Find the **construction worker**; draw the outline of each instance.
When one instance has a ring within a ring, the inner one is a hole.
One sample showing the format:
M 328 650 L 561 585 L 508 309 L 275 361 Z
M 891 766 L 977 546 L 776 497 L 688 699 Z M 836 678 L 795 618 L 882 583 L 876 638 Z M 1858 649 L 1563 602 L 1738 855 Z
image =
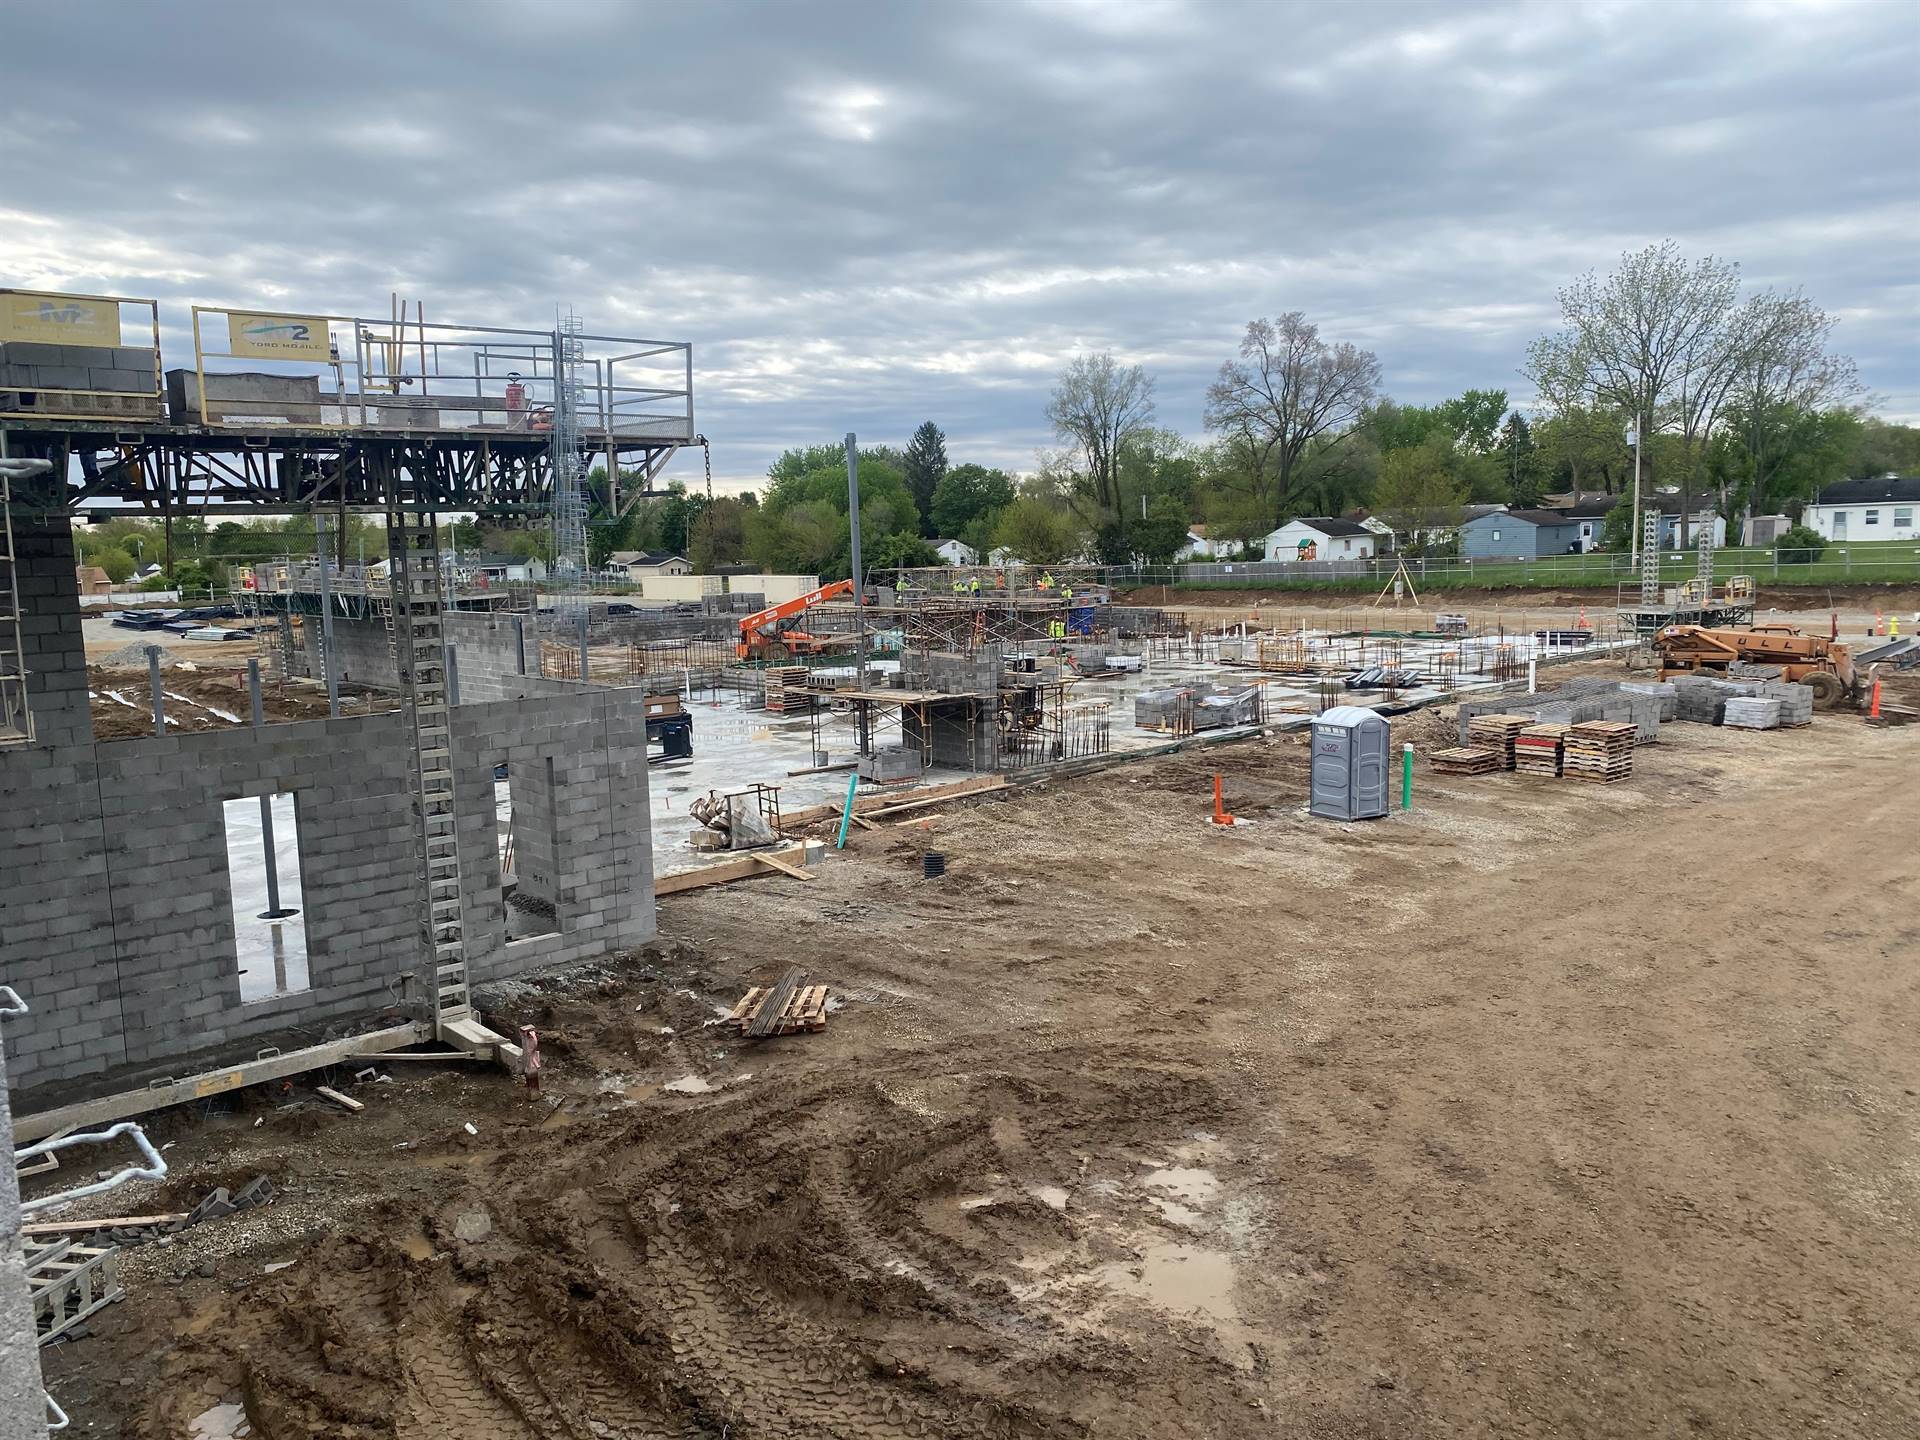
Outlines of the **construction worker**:
M 965 584 L 963 580 L 956 578 L 952 583 L 951 589 L 953 594 L 961 594 L 965 593 Z
M 1051 621 L 1049 625 L 1049 634 L 1052 639 L 1064 640 L 1066 633 L 1065 623 L 1061 621 Z
M 1043 591 L 1051 589 L 1055 583 L 1050 571 L 1044 572 L 1037 583 L 1037 588 Z
M 970 594 L 977 599 L 980 592 L 980 580 L 977 575 L 971 578 L 969 585 Z

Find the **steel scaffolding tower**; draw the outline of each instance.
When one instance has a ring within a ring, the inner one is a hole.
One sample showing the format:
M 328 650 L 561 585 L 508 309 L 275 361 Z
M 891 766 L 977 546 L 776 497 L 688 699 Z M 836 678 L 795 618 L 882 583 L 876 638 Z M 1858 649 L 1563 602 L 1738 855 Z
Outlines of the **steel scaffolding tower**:
M 1641 603 L 1646 607 L 1658 604 L 1661 596 L 1660 577 L 1660 552 L 1659 547 L 1661 516 L 1657 508 L 1651 508 L 1641 513 L 1642 528 L 1640 590 Z
M 31 740 L 31 715 L 27 700 L 25 662 L 10 504 L 10 484 L 7 475 L 0 471 L 0 745 Z
M 582 320 L 570 310 L 554 331 L 554 350 L 557 368 L 552 442 L 553 512 L 557 606 L 562 615 L 576 618 L 585 610 L 588 591 L 587 507 L 581 461 L 580 409 L 582 401 L 580 369 L 584 353 Z

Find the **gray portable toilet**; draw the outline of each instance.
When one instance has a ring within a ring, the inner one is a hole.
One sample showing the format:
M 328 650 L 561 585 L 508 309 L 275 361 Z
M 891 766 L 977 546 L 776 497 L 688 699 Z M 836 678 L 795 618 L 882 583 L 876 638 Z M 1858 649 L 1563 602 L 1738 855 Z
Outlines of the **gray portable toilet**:
M 1385 717 L 1370 709 L 1357 706 L 1332 707 L 1316 717 L 1312 725 L 1311 752 L 1310 815 L 1346 820 L 1384 817 L 1389 809 L 1390 724 Z

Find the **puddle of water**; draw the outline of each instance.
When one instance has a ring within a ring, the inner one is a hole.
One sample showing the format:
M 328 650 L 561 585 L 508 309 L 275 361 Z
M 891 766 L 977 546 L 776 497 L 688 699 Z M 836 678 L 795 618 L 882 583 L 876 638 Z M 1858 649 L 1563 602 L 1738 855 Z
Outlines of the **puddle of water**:
M 995 1197 L 990 1195 L 983 1195 L 959 1197 L 956 1202 L 958 1208 L 963 1211 L 971 1211 L 983 1208 L 994 1203 Z
M 193 1420 L 188 1440 L 244 1440 L 254 1434 L 241 1403 L 222 1403 L 211 1408 Z
M 1176 1200 L 1158 1196 L 1148 1197 L 1168 1222 L 1182 1228 L 1194 1229 L 1199 1227 L 1204 1217 L 1199 1210 Z
M 1245 1369 L 1253 1362 L 1246 1332 L 1231 1292 L 1236 1274 L 1231 1259 L 1223 1252 L 1185 1243 L 1150 1243 L 1144 1247 L 1139 1261 L 1109 1263 L 1095 1271 L 1097 1280 L 1116 1293 L 1140 1299 L 1168 1312 L 1207 1322 L 1236 1364 Z
M 423 1230 L 410 1232 L 400 1238 L 397 1243 L 404 1253 L 413 1259 L 424 1262 L 430 1260 L 435 1252 L 431 1241 Z
M 1029 1186 L 1029 1193 L 1053 1210 L 1064 1211 L 1067 1205 L 1068 1193 L 1064 1187 L 1048 1185 Z
M 702 1077 L 689 1075 L 663 1084 L 660 1089 L 667 1093 L 694 1095 L 712 1093 L 715 1088 L 711 1082 Z
M 1169 1165 L 1156 1168 L 1142 1179 L 1142 1184 L 1165 1192 L 1176 1199 L 1204 1209 L 1218 1197 L 1219 1187 L 1217 1178 L 1211 1169 L 1198 1166 Z

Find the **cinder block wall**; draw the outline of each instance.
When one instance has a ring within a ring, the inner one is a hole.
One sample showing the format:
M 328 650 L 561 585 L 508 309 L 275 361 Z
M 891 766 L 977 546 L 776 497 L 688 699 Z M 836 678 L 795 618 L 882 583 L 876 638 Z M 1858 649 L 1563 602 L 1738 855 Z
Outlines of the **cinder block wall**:
M 32 517 L 17 513 L 12 520 L 28 698 L 36 740 L 43 744 L 73 744 L 91 741 L 92 734 L 72 526 L 68 516 Z
M 337 672 L 341 681 L 358 683 L 398 691 L 398 681 L 385 622 L 336 616 L 332 625 Z M 309 676 L 321 677 L 322 619 L 317 615 L 302 616 L 301 629 Z
M 34 1110 L 247 1056 L 265 1042 L 288 1047 L 428 1013 L 405 717 L 390 714 L 108 743 L 17 747 L 0 756 L 0 977 L 30 997 L 34 1015 L 9 1033 L 16 1111 Z M 655 935 L 643 696 L 637 691 L 597 690 L 461 707 L 454 715 L 457 796 L 471 974 L 480 981 L 645 943 Z M 284 791 L 295 796 L 311 989 L 241 1004 L 222 809 L 225 800 Z M 495 764 L 542 773 L 551 757 L 555 769 L 553 886 L 559 933 L 506 943 L 492 788 Z

